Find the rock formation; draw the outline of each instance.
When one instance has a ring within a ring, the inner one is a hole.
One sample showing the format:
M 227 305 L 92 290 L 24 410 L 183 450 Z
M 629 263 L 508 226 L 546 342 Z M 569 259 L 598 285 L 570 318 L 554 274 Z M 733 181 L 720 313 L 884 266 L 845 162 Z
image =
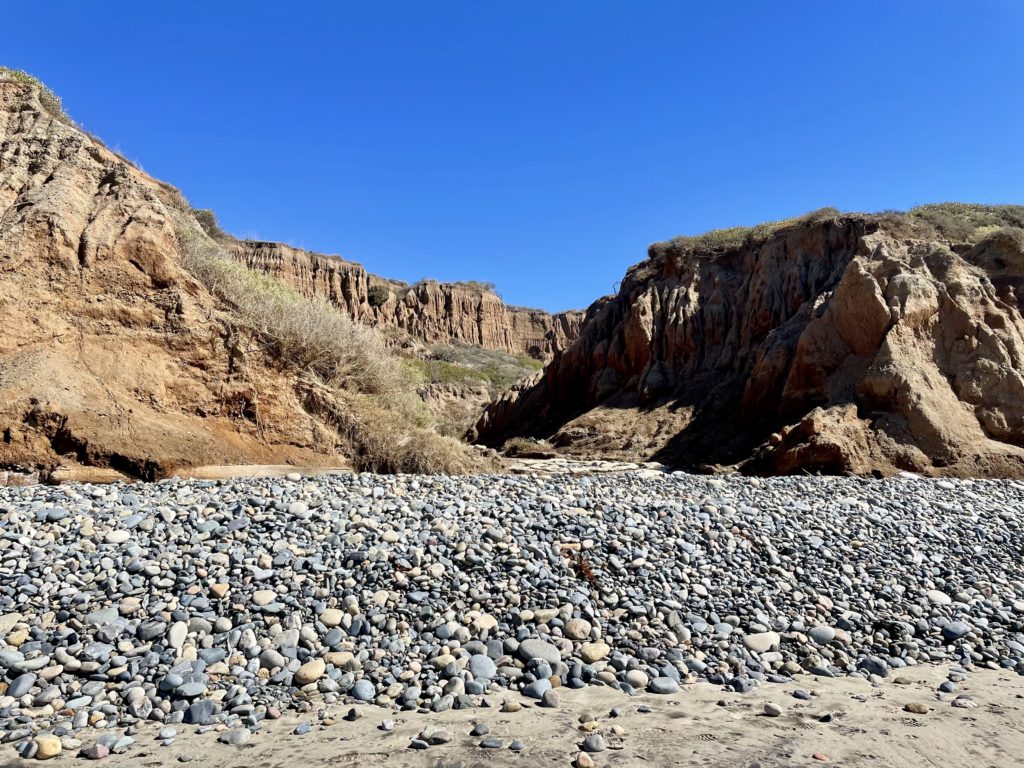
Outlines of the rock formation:
M 919 215 L 830 215 L 791 222 L 768 233 L 721 245 L 685 240 L 653 245 L 648 260 L 629 269 L 617 295 L 599 300 L 588 309 L 578 340 L 556 356 L 539 377 L 518 387 L 490 405 L 471 434 L 478 442 L 498 446 L 512 436 L 546 437 L 569 453 L 653 459 L 685 467 L 729 465 L 753 472 L 914 472 L 957 475 L 1024 475 L 1024 231 L 1011 227 L 974 227 L 967 242 L 928 224 L 923 215 L 942 213 L 938 206 Z M 1024 208 L 1006 207 L 1011 224 L 1024 221 Z
M 49 470 L 62 465 L 109 467 L 135 477 L 154 478 L 184 467 L 207 464 L 274 463 L 345 465 L 337 421 L 340 410 L 330 391 L 318 391 L 261 347 L 240 348 L 237 315 L 183 266 L 183 245 L 176 223 L 187 219 L 195 233 L 204 237 L 181 195 L 132 166 L 40 101 L 45 92 L 32 85 L 0 80 L 0 345 L 0 471 L 14 464 Z
M 496 350 L 528 354 L 538 359 L 548 359 L 577 336 L 582 312 L 564 312 L 553 315 L 541 310 L 507 306 L 495 292 L 469 284 L 426 281 L 410 286 L 370 274 L 359 264 L 342 259 L 294 248 L 280 243 L 246 240 L 232 240 L 229 247 L 234 256 L 247 266 L 278 278 L 308 296 L 323 296 L 344 309 L 356 320 L 384 330 L 396 330 L 429 343 L 462 342 Z

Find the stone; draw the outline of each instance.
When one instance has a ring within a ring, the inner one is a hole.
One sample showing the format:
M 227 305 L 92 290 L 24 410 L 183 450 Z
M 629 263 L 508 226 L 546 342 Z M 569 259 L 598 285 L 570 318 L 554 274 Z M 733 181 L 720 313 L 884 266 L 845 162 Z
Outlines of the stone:
M 556 647 L 551 644 L 541 640 L 532 639 L 528 639 L 519 644 L 518 653 L 519 657 L 524 661 L 528 661 L 535 658 L 542 659 L 550 664 L 555 664 L 561 661 L 561 653 Z
M 604 740 L 601 734 L 591 734 L 584 738 L 582 746 L 583 751 L 590 753 L 599 753 L 605 751 L 606 748 Z
M 363 701 L 371 701 L 376 695 L 375 686 L 369 681 L 364 679 L 355 683 L 352 689 L 352 696 L 358 700 Z
M 578 641 L 583 640 L 589 637 L 592 629 L 591 624 L 586 620 L 579 618 L 573 618 L 566 622 L 563 629 L 563 633 L 567 638 Z
M 493 678 L 497 671 L 497 667 L 494 661 L 485 654 L 474 654 L 470 659 L 467 666 L 474 678 L 479 679 L 489 680 Z
M 659 694 L 672 694 L 679 691 L 679 684 L 675 679 L 668 677 L 658 677 L 651 680 L 648 686 L 647 690 L 652 693 Z
M 341 610 L 333 608 L 326 609 L 320 614 L 319 619 L 326 627 L 330 628 L 339 626 L 341 623 L 343 614 Z
M 83 748 L 79 753 L 81 757 L 91 760 L 99 760 L 109 756 L 110 752 L 109 748 L 107 746 L 100 744 L 96 744 Z
M 611 651 L 610 646 L 606 643 L 598 641 L 598 642 L 585 643 L 580 649 L 580 656 L 584 663 L 592 664 L 607 657 Z
M 912 702 L 904 705 L 904 710 L 911 713 L 918 714 L 927 714 L 930 712 L 930 708 L 927 704 Z
M 218 738 L 218 742 L 234 746 L 240 746 L 247 743 L 251 740 L 251 732 L 245 728 L 237 728 L 222 732 Z
M 317 658 L 309 661 L 299 667 L 294 674 L 293 679 L 294 683 L 299 686 L 305 686 L 316 682 L 322 678 L 326 671 L 326 664 L 323 658 Z
M 827 645 L 835 639 L 836 635 L 835 629 L 831 627 L 823 625 L 819 625 L 810 629 L 808 635 L 812 641 L 818 645 Z
M 760 653 L 765 653 L 774 648 L 778 647 L 781 642 L 781 638 L 778 633 L 771 631 L 763 632 L 744 635 L 743 642 L 747 649 L 753 652 Z
M 51 759 L 60 755 L 62 751 L 62 745 L 60 740 L 57 736 L 51 735 L 40 735 L 35 738 L 34 742 L 36 746 L 35 759 L 42 760 Z

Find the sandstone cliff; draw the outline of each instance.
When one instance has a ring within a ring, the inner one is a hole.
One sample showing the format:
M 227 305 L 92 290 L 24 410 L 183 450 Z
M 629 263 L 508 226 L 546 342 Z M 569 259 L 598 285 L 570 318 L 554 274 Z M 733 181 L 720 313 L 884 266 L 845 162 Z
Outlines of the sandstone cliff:
M 744 237 L 687 239 L 652 246 L 648 260 L 629 270 L 617 295 L 599 300 L 589 308 L 577 341 L 555 357 L 540 376 L 492 403 L 471 433 L 478 441 L 495 446 L 516 435 L 546 437 L 569 452 L 662 460 L 679 466 L 734 465 L 751 472 L 891 472 L 906 470 L 935 474 L 1020 476 L 1024 471 L 1024 230 L 999 225 L 1024 223 L 1024 208 L 931 207 L 900 215 L 816 215 Z
M 0 336 L 0 467 L 15 463 L 49 470 L 65 463 L 109 467 L 135 477 L 154 478 L 184 466 L 246 463 L 347 464 L 353 427 L 332 390 L 276 359 L 252 335 L 245 337 L 238 312 L 185 268 L 178 221 L 205 238 L 180 195 L 115 155 L 41 100 L 46 94 L 37 87 L 0 79 Z M 409 430 L 392 441 L 408 441 Z
M 548 359 L 577 336 L 583 312 L 565 312 L 552 315 L 541 310 L 507 306 L 496 293 L 468 284 L 427 281 L 411 286 L 369 274 L 360 264 L 271 242 L 232 240 L 229 246 L 235 257 L 248 266 L 284 281 L 304 295 L 324 297 L 345 310 L 357 321 L 388 331 L 398 331 L 428 343 L 469 343 L 489 349 L 528 354 L 538 359 Z

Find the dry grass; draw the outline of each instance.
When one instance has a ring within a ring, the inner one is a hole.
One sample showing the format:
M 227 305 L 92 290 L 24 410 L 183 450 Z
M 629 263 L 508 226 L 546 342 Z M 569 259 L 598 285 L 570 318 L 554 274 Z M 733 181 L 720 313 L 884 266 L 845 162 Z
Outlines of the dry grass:
M 235 323 L 250 334 L 274 364 L 297 375 L 297 389 L 308 410 L 329 423 L 337 432 L 342 451 L 363 471 L 392 472 L 462 472 L 468 468 L 466 447 L 431 430 L 428 413 L 414 391 L 415 382 L 406 365 L 389 351 L 374 331 L 358 324 L 323 299 L 304 297 L 272 278 L 253 272 L 231 258 L 189 215 L 177 214 L 176 226 L 184 264 L 210 291 L 230 306 Z
M 899 237 L 935 240 L 956 243 L 973 244 L 994 233 L 1007 228 L 1024 228 L 1024 205 L 988 205 L 946 202 L 918 206 L 907 211 L 888 211 L 872 214 L 847 214 L 877 221 L 888 231 Z M 835 208 L 822 208 L 799 217 L 759 224 L 751 227 L 736 227 L 713 230 L 694 236 L 680 236 L 668 241 L 655 243 L 649 247 L 649 257 L 654 258 L 669 253 L 681 254 L 702 251 L 709 252 L 759 244 L 784 229 L 829 220 L 845 215 Z
M 838 209 L 825 207 L 797 217 L 764 223 L 747 227 L 742 226 L 713 230 L 694 236 L 679 236 L 666 243 L 657 243 L 651 246 L 652 255 L 659 250 L 673 249 L 680 252 L 689 251 L 722 249 L 739 247 L 749 243 L 761 242 L 783 229 L 827 220 L 842 215 Z
M 558 457 L 557 452 L 548 445 L 532 438 L 522 437 L 514 437 L 504 443 L 500 451 L 509 458 L 527 458 L 544 459 Z

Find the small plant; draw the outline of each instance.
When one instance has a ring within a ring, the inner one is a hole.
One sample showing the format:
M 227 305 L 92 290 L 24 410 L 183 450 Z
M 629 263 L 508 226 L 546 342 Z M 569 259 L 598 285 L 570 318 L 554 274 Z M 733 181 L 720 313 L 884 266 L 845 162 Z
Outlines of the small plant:
M 224 238 L 226 234 L 220 226 L 215 213 L 212 209 L 192 209 L 192 213 L 198 223 L 209 236 L 217 240 Z

